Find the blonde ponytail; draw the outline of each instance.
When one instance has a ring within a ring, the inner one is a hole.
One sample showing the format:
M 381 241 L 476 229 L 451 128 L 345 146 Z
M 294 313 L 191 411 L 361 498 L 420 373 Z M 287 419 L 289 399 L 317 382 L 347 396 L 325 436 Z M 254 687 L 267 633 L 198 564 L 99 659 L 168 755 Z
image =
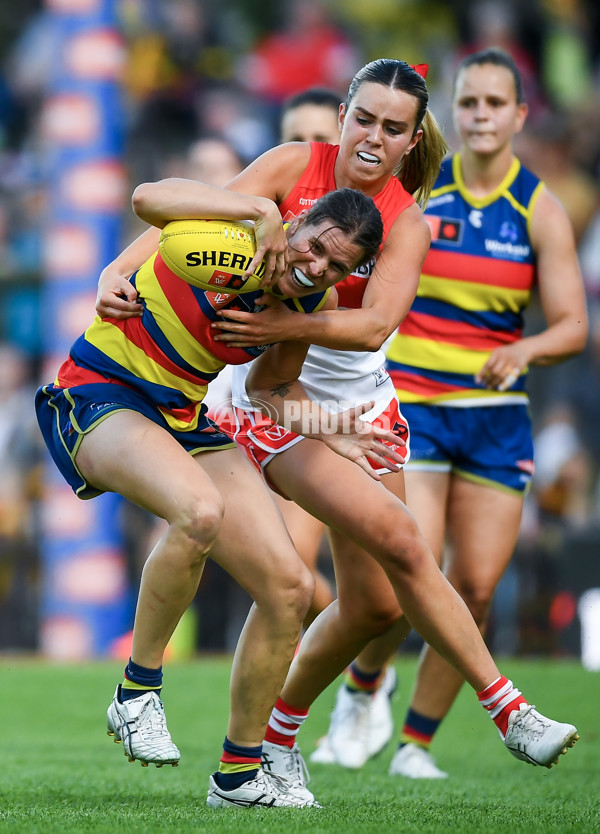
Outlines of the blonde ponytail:
M 423 136 L 414 148 L 404 157 L 396 175 L 399 180 L 407 191 L 412 194 L 419 205 L 424 208 L 439 173 L 441 162 L 448 151 L 448 147 L 442 132 L 433 114 L 428 109 L 420 126 L 423 131 Z

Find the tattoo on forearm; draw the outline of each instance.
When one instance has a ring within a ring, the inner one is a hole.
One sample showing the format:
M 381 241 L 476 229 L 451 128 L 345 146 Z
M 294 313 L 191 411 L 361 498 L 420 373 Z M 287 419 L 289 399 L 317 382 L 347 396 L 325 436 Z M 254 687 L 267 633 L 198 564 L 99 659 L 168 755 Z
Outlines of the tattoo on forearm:
M 271 395 L 273 397 L 277 396 L 284 397 L 288 394 L 291 389 L 291 383 L 284 383 L 274 388 L 270 389 Z

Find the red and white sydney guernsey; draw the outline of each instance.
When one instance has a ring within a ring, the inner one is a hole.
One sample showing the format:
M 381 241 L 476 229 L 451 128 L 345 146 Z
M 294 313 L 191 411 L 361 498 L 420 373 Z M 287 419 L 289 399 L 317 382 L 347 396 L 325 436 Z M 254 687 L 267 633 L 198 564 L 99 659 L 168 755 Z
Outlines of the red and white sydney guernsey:
M 396 397 L 395 389 L 385 368 L 385 355 L 382 349 L 373 352 L 357 351 L 341 351 L 314 345 L 309 349 L 300 380 L 311 399 L 320 403 L 325 410 L 334 413 L 373 400 L 376 405 L 362 417 L 370 422 L 383 412 Z M 311 143 L 311 157 L 308 165 L 289 195 L 279 206 L 283 221 L 289 221 L 311 206 L 323 195 L 336 189 L 333 170 L 340 147 L 322 143 Z M 382 216 L 384 241 L 392 225 L 400 213 L 415 202 L 394 176 L 382 191 L 373 198 Z M 375 264 L 374 260 L 336 285 L 340 308 L 360 308 L 367 283 Z M 239 408 L 251 409 L 245 393 L 246 366 L 236 366 L 233 373 L 233 403 Z

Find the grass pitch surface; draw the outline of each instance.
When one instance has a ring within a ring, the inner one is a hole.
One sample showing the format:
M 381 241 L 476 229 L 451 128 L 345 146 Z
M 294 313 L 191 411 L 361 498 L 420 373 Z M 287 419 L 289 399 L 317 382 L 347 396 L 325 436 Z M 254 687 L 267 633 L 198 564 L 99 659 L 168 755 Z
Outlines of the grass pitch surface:
M 105 713 L 117 682 L 121 681 L 122 665 L 108 662 L 67 665 L 0 657 L 0 702 L 2 706 L 2 775 L 0 779 L 0 831 L 50 834 L 68 832 L 179 832 L 210 831 L 219 834 L 355 834 L 431 832 L 561 832 L 600 832 L 600 675 L 586 672 L 574 661 L 502 661 L 501 668 L 544 714 L 576 724 L 582 738 L 551 771 L 517 761 L 504 748 L 490 719 L 483 713 L 470 689 L 465 688 L 437 736 L 432 750 L 440 767 L 451 774 L 446 781 L 412 781 L 386 775 L 395 743 L 357 772 L 336 767 L 311 765 L 311 786 L 323 809 L 240 809 L 208 810 L 205 804 L 208 776 L 217 766 L 228 713 L 229 658 L 199 658 L 190 663 L 167 665 L 163 694 L 170 730 L 183 755 L 179 768 L 158 768 L 129 763 L 118 746 L 105 733 Z M 306 759 L 325 730 L 337 687 L 333 686 L 317 701 L 299 738 Z M 396 664 L 401 687 L 393 702 L 397 731 L 402 723 L 416 667 L 416 659 L 400 656 Z

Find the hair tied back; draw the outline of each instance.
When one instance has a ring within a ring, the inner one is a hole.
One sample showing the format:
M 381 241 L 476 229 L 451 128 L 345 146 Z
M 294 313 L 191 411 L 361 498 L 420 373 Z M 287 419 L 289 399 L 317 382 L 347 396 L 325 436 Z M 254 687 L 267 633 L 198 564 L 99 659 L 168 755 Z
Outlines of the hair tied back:
M 415 65 L 411 65 L 414 70 L 424 79 L 426 79 L 428 74 L 429 66 L 428 64 L 419 64 Z

